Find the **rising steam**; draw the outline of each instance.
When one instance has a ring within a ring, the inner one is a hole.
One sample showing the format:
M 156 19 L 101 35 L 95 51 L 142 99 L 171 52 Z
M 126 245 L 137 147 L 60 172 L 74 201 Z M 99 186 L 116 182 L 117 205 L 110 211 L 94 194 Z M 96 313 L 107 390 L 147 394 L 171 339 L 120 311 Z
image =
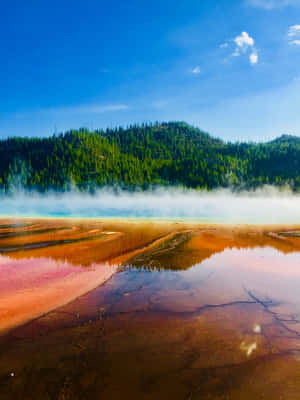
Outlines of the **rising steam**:
M 0 215 L 5 216 L 51 216 L 84 217 L 114 217 L 137 218 L 188 218 L 198 220 L 214 222 L 235 223 L 300 223 L 300 195 L 294 194 L 289 190 L 279 190 L 272 187 L 265 187 L 256 191 L 235 193 L 228 189 L 217 190 L 212 192 L 161 188 L 152 191 L 140 192 L 130 192 L 108 188 L 99 190 L 94 194 L 82 193 L 75 190 L 64 193 L 50 192 L 43 194 L 19 190 L 12 195 L 1 195 L 0 200 Z

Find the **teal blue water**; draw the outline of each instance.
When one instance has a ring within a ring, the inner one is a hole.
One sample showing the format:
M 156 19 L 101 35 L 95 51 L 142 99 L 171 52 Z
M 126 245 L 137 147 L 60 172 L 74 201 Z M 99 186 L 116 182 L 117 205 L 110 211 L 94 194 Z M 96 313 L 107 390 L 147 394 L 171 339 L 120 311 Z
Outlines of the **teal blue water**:
M 300 195 L 293 195 L 289 193 L 248 193 L 236 194 L 225 190 L 217 192 L 197 192 L 193 191 L 165 190 L 150 192 L 116 192 L 103 189 L 95 194 L 81 193 L 77 192 L 59 193 L 52 192 L 44 194 L 25 192 L 17 192 L 10 196 L 0 196 L 0 216 L 24 217 L 88 218 L 165 219 L 193 220 L 207 222 L 234 223 L 265 224 L 270 223 L 279 223 L 300 224 Z

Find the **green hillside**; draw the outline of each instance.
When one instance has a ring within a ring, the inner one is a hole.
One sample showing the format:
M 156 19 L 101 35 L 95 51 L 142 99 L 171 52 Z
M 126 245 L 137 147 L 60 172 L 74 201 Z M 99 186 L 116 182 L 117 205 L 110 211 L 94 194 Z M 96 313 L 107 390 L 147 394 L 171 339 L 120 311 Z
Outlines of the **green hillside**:
M 256 188 L 268 183 L 279 186 L 289 185 L 296 191 L 300 191 L 300 138 L 286 135 L 267 143 L 226 143 L 207 134 L 183 122 L 171 122 L 103 130 L 91 132 L 84 129 L 46 138 L 23 138 L 15 137 L 0 141 L 0 190 L 9 191 L 20 185 L 26 188 L 42 191 L 51 189 L 60 190 L 68 190 L 73 184 L 81 190 L 94 190 L 105 185 L 116 185 L 128 189 L 142 188 L 146 189 L 155 185 L 179 185 L 191 188 L 211 189 L 219 187 L 231 187 L 245 189 Z

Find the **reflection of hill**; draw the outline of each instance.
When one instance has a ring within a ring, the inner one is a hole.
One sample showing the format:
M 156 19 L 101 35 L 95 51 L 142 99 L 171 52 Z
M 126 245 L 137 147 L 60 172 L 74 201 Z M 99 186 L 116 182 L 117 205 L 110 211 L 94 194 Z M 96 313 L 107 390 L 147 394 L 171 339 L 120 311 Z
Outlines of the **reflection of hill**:
M 134 268 L 145 268 L 151 270 L 186 270 L 196 264 L 200 263 L 215 253 L 209 249 L 195 250 L 187 250 L 186 245 L 191 238 L 192 233 L 178 233 L 172 238 L 164 242 L 158 247 L 156 248 L 141 254 L 128 260 L 125 265 Z
M 223 228 L 217 229 L 205 229 L 200 231 L 196 228 L 193 232 L 185 233 L 179 233 L 169 240 L 164 241 L 160 246 L 150 250 L 128 260 L 125 265 L 130 268 L 141 268 L 149 270 L 186 270 L 197 264 L 199 264 L 213 255 L 221 252 L 227 249 L 238 248 L 236 249 L 262 247 L 272 247 L 283 253 L 295 252 L 300 250 L 300 244 L 297 240 L 298 235 L 293 233 L 273 234 L 266 231 L 238 229 Z
M 159 239 L 163 240 L 163 238 L 172 232 L 173 226 L 166 224 L 134 223 L 92 220 L 92 221 L 66 220 L 48 220 L 38 221 L 29 228 L 25 226 L 17 230 L 15 224 L 9 223 L 5 224 L 5 228 L 0 229 L 0 253 L 15 259 L 50 257 L 55 260 L 71 263 L 75 265 L 88 266 L 94 264 L 99 264 L 105 262 L 112 262 L 117 257 L 125 257 L 129 253 L 141 249 Z
M 284 253 L 299 251 L 300 247 L 299 228 L 283 227 L 214 226 L 178 223 L 129 222 L 88 220 L 37 220 L 30 223 L 17 224 L 10 221 L 2 221 L 0 228 L 0 252 L 14 259 L 49 257 L 58 261 L 66 261 L 74 265 L 88 266 L 105 262 L 121 264 L 127 260 L 125 265 L 138 268 L 177 270 L 185 270 L 228 248 L 237 248 L 272 247 Z

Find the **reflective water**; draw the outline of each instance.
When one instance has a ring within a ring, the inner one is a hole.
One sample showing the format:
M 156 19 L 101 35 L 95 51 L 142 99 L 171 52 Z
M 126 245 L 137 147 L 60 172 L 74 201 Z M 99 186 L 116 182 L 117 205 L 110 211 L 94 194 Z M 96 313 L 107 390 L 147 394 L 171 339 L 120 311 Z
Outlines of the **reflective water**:
M 69 294 L 78 290 L 76 285 L 68 291 L 70 274 L 74 274 L 87 293 L 86 283 L 104 268 L 115 274 L 95 289 L 58 308 L 54 307 L 43 316 L 12 330 L 0 339 L 0 385 L 2 399 L 217 399 L 298 399 L 300 386 L 300 240 L 297 227 L 252 228 L 248 227 L 219 227 L 175 224 L 151 225 L 109 223 L 94 223 L 79 225 L 73 222 L 68 228 L 55 233 L 51 240 L 60 240 L 67 235 L 74 242 L 41 248 L 25 249 L 6 254 L 0 258 L 0 284 L 2 300 L 21 292 L 25 301 L 32 288 L 39 288 L 41 299 L 53 298 L 58 284 Z M 8 246 L 19 239 L 8 237 L 0 246 Z M 33 241 L 41 242 L 45 233 L 38 233 Z M 9 285 L 7 280 L 9 276 L 17 277 Z M 22 240 L 28 244 L 33 240 L 32 236 Z M 15 311 L 22 313 L 21 301 Z M 91 236 L 89 240 L 77 241 L 73 240 Z M 45 229 L 44 223 L 34 229 Z

